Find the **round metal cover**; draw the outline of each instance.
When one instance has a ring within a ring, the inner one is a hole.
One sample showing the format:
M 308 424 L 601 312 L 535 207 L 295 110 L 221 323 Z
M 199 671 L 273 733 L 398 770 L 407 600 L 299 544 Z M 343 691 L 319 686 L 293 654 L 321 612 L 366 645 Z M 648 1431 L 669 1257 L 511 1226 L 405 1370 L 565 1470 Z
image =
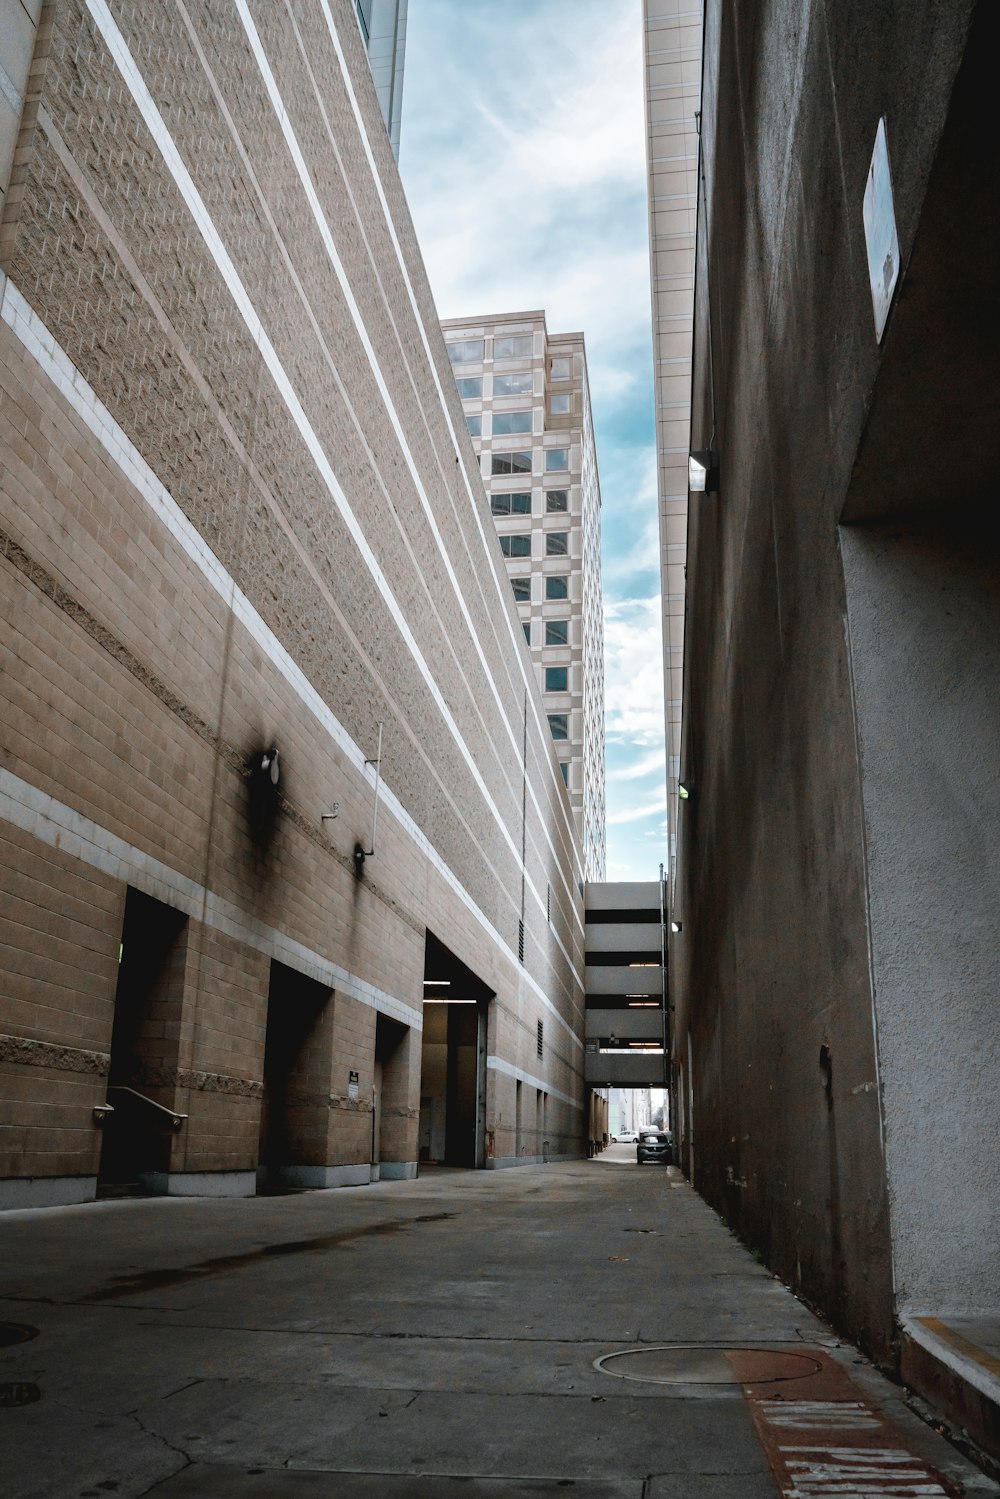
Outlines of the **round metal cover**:
M 620 1378 L 659 1384 L 759 1384 L 800 1379 L 818 1372 L 821 1366 L 817 1360 L 807 1355 L 766 1348 L 743 1348 L 707 1345 L 664 1345 L 645 1348 L 623 1350 L 602 1356 L 594 1361 L 594 1367 L 601 1372 Z
M 0 1322 L 0 1347 L 6 1347 L 29 1341 L 38 1335 L 38 1329 L 30 1325 L 10 1322 Z

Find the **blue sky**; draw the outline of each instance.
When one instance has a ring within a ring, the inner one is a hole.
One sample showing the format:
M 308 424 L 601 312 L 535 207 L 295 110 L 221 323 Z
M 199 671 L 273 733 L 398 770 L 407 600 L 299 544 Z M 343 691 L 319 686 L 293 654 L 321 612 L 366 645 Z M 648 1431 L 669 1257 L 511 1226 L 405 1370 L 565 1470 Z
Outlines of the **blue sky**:
M 661 642 L 647 227 L 640 0 L 410 0 L 399 165 L 441 318 L 544 307 L 550 332 L 585 331 L 603 500 L 603 580 L 605 596 L 608 879 L 655 879 L 666 851 Z

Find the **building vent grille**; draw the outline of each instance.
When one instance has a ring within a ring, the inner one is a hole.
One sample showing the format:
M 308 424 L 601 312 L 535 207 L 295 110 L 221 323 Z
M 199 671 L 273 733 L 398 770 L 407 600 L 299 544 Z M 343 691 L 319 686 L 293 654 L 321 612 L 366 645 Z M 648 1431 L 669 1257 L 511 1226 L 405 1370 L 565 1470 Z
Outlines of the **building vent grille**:
M 519 919 L 518 928 L 518 951 L 519 961 L 524 964 L 525 940 L 525 933 L 523 920 Z
M 543 1057 L 543 1052 L 544 1027 L 542 1020 L 538 1020 L 537 1025 L 537 1053 L 538 1057 Z

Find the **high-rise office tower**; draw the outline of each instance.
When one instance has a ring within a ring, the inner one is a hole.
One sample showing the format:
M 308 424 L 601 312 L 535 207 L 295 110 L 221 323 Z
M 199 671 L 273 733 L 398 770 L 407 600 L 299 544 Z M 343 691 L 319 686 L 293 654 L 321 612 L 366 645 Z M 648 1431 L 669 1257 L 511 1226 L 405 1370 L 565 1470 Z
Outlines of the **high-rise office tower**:
M 605 866 L 604 696 L 600 529 L 601 500 L 583 333 L 549 334 L 543 310 L 445 321 L 443 327 L 471 435 L 475 443 L 526 639 L 539 676 L 561 771 L 570 795 L 583 852 L 582 878 L 603 881 Z
M 684 645 L 692 331 L 693 321 L 695 225 L 697 198 L 698 134 L 702 32 L 701 9 L 689 0 L 644 0 L 644 44 L 650 251 L 663 625 L 670 883 L 675 865 Z
M 400 132 L 408 0 L 354 0 L 380 105 L 389 135 L 394 157 L 399 158 Z

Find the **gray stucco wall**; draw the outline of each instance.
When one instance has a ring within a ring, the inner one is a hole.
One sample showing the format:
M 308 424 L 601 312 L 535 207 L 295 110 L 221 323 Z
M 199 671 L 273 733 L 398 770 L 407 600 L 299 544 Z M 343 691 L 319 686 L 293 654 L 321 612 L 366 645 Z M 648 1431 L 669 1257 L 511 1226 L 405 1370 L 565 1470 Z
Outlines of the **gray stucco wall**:
M 874 983 L 886 1125 L 886 1150 L 897 1303 L 900 1310 L 993 1309 L 1000 1284 L 1000 1104 L 995 1083 L 1000 1050 L 1000 1014 L 996 1001 L 996 934 L 1000 927 L 1000 587 L 995 540 L 969 521 L 962 525 L 844 530 L 843 543 L 864 791 Z

